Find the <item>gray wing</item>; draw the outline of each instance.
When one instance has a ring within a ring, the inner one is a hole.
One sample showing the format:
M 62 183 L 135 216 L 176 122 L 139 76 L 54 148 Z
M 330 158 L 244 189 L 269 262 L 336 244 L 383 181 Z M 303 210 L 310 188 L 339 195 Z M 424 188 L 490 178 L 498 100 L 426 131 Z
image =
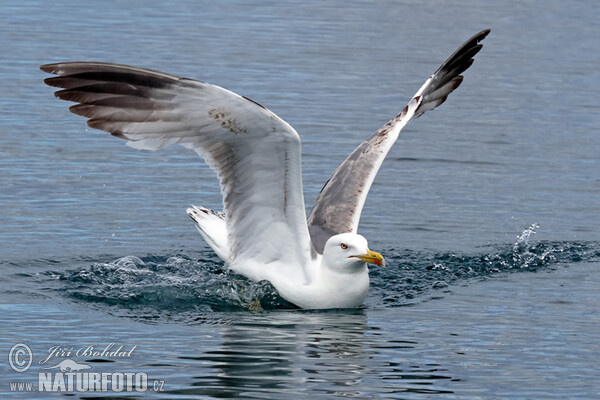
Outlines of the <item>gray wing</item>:
M 42 70 L 59 76 L 44 80 L 48 85 L 65 89 L 54 94 L 61 99 L 80 103 L 69 108 L 73 113 L 89 118 L 88 125 L 126 140 L 128 145 L 135 148 L 154 150 L 176 143 L 193 150 L 203 157 L 219 177 L 226 216 L 227 231 L 232 265 L 239 259 L 261 265 L 277 260 L 289 262 L 285 265 L 307 265 L 311 255 L 311 246 L 307 228 L 301 178 L 300 139 L 295 130 L 284 121 L 259 104 L 215 85 L 140 68 L 114 64 L 86 62 L 43 65 Z M 290 270 L 290 274 L 303 272 Z
M 471 66 L 474 57 L 483 46 L 479 43 L 489 34 L 490 29 L 479 32 L 460 46 L 421 87 L 401 113 L 388 122 L 366 141 L 359 145 L 337 169 L 321 191 L 308 219 L 309 230 L 313 246 L 317 252 L 322 253 L 325 242 L 333 235 L 346 232 L 356 232 L 363 206 L 372 183 L 382 163 L 398 136 L 401 130 L 409 121 L 438 106 L 444 102 L 449 94 L 461 84 L 463 77 L 461 73 Z

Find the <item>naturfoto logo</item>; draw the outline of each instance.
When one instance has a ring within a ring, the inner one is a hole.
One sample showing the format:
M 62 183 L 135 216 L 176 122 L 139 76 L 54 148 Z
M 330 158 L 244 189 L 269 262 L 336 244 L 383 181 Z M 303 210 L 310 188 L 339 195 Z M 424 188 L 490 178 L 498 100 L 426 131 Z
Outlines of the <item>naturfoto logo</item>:
M 85 362 L 94 362 L 90 358 L 97 359 L 130 358 L 137 346 L 128 348 L 111 343 L 105 346 L 92 345 L 77 347 L 54 346 L 49 348 L 47 354 L 39 362 L 34 363 L 34 354 L 29 346 L 19 342 L 9 350 L 9 364 L 14 371 L 21 373 L 26 371 L 33 367 L 39 369 L 37 376 L 37 381 L 28 381 L 10 382 L 10 392 L 99 392 L 164 391 L 164 381 L 158 380 L 148 381 L 147 372 L 101 372 L 89 371 L 93 367 L 84 362 L 79 362 L 72 358 L 83 357 Z

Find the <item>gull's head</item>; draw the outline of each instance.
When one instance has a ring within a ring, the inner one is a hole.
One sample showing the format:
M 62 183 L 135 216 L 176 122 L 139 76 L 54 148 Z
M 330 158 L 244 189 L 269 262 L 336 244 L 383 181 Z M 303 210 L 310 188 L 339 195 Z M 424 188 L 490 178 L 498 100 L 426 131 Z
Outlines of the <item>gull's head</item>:
M 369 250 L 367 241 L 363 236 L 352 233 L 344 233 L 333 236 L 326 242 L 323 253 L 323 257 L 327 266 L 332 269 L 342 272 L 352 272 L 358 269 L 365 269 L 368 262 L 382 266 L 385 262 L 381 254 L 373 251 Z

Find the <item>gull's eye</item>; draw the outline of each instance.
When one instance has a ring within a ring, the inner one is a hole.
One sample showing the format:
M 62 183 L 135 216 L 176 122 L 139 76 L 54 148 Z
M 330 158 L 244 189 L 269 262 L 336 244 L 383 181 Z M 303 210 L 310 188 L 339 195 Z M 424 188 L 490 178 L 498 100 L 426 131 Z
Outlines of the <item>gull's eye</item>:
M 347 250 L 348 249 L 348 245 L 344 243 L 341 243 L 340 246 L 343 250 Z

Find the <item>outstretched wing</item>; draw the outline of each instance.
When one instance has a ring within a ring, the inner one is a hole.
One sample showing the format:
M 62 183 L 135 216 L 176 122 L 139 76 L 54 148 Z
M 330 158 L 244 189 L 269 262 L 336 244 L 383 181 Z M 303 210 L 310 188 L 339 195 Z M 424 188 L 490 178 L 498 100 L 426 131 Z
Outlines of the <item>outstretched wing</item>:
M 321 254 L 327 239 L 333 235 L 346 232 L 356 232 L 363 206 L 372 183 L 382 163 L 404 126 L 414 118 L 418 117 L 426 111 L 431 110 L 443 103 L 449 94 L 461 84 L 463 78 L 461 74 L 474 62 L 473 58 L 480 50 L 482 45 L 478 43 L 489 34 L 490 30 L 484 30 L 475 35 L 458 48 L 423 85 L 401 112 L 376 132 L 371 138 L 359 145 L 337 169 L 321 191 L 311 212 L 308 222 L 310 234 L 314 248 Z
M 127 140 L 130 147 L 154 150 L 176 143 L 196 151 L 216 172 L 220 181 L 227 219 L 227 228 L 232 265 L 238 258 L 264 264 L 277 260 L 289 261 L 292 265 L 303 264 L 310 256 L 310 241 L 307 227 L 302 187 L 300 138 L 293 128 L 273 113 L 257 103 L 215 85 L 145 69 L 122 65 L 91 62 L 68 62 L 41 66 L 42 70 L 59 76 L 46 79 L 48 85 L 65 89 L 54 94 L 61 99 L 80 103 L 69 108 L 71 112 L 89 118 L 87 122 L 90 127 L 106 131 L 117 137 Z

